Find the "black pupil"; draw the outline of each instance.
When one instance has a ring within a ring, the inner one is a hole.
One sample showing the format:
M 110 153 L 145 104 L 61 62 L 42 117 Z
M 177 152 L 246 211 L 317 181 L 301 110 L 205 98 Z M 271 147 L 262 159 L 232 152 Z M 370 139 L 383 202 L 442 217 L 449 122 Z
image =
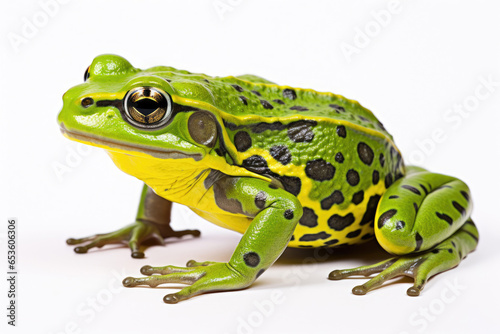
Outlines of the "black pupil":
M 132 107 L 133 107 L 144 116 L 147 116 L 154 112 L 156 109 L 160 107 L 158 102 L 152 99 L 146 98 L 134 102 L 132 103 Z
M 90 67 L 88 67 L 85 72 L 84 77 L 84 82 L 88 80 L 86 79 L 88 79 L 90 75 L 89 70 Z

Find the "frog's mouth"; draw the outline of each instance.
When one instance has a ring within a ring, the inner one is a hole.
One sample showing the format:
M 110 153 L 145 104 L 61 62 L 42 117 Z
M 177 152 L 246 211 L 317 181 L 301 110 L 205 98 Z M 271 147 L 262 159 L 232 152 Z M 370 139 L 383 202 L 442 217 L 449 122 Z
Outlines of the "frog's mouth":
M 103 148 L 109 150 L 126 151 L 127 154 L 134 155 L 135 152 L 146 154 L 155 158 L 166 159 L 182 159 L 191 158 L 197 161 L 202 160 L 202 155 L 197 153 L 189 154 L 172 150 L 166 150 L 139 145 L 133 145 L 124 143 L 87 134 L 70 130 L 65 127 L 64 123 L 60 122 L 60 129 L 63 134 L 70 139 L 78 141 L 86 144 Z

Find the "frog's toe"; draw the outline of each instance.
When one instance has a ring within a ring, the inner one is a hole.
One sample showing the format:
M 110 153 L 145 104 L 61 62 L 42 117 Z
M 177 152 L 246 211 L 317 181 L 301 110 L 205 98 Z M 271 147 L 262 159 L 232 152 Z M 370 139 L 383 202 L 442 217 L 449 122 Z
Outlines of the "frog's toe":
M 420 295 L 420 291 L 421 291 L 419 288 L 415 287 L 410 287 L 407 291 L 407 295 L 412 296 L 418 296 Z
M 131 256 L 133 258 L 140 259 L 145 257 L 145 253 L 141 251 L 139 251 L 135 250 L 137 251 L 132 251 Z
M 198 262 L 194 260 L 190 260 L 186 263 L 186 267 L 194 267 L 203 266 L 207 266 L 218 263 L 216 262 L 210 261 Z
M 167 274 L 178 273 L 185 273 L 194 271 L 194 268 L 190 267 L 181 267 L 171 266 L 153 267 L 149 265 L 144 265 L 140 270 L 140 271 L 143 275 L 150 276 L 154 274 L 167 275 Z
M 175 294 L 169 294 L 164 296 L 163 301 L 168 304 L 175 304 L 179 302 L 179 297 Z
M 352 289 L 352 293 L 356 295 L 365 295 L 367 293 L 367 289 L 362 285 L 358 285 L 360 286 L 357 286 Z

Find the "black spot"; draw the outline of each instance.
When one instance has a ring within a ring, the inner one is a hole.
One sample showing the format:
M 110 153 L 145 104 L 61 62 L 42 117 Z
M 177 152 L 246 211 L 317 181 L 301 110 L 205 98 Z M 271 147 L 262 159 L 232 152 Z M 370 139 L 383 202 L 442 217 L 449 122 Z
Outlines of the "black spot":
M 284 187 L 286 191 L 296 196 L 300 193 L 301 187 L 301 181 L 299 177 L 283 176 L 276 176 L 276 178 L 280 180 Z
M 447 249 L 449 253 L 453 253 L 453 251 L 450 247 L 449 249 Z
M 260 97 L 261 95 L 261 93 L 257 91 L 253 90 L 251 92 Z
M 245 254 L 244 253 L 243 257 L 245 264 L 250 267 L 257 267 L 260 262 L 260 258 L 258 254 L 254 252 L 249 252 Z
M 381 167 L 384 167 L 385 161 L 385 156 L 381 153 L 379 156 L 379 160 Z
M 247 98 L 244 96 L 239 96 L 239 98 L 242 102 L 243 104 L 248 105 Z
M 288 220 L 289 220 L 293 219 L 294 215 L 293 210 L 289 209 L 288 209 L 284 211 L 284 217 Z
M 436 249 L 432 250 L 432 253 L 435 254 L 439 253 L 440 249 Z
M 417 204 L 418 203 L 413 202 L 415 203 L 413 203 L 415 211 L 415 215 L 417 215 L 419 208 Z
M 306 107 L 300 106 L 294 106 L 290 107 L 290 110 L 302 111 L 306 111 L 310 110 Z
M 465 198 L 468 203 L 470 199 L 470 198 L 468 193 L 462 190 L 461 192 L 460 190 L 460 192 L 464 198 Z
M 337 190 L 335 190 L 332 194 L 321 201 L 321 208 L 324 210 L 329 210 L 333 205 L 334 204 L 340 204 L 344 202 L 344 197 L 341 191 Z
M 382 214 L 379 218 L 378 223 L 378 228 L 381 229 L 387 222 L 390 219 L 397 213 L 397 210 L 395 209 L 390 209 Z
M 386 131 L 386 130 L 383 124 L 379 121 L 377 123 L 380 128 L 385 131 Z
M 235 124 L 227 121 L 223 121 L 225 127 L 231 130 L 232 131 L 234 131 L 238 129 L 240 127 Z
M 423 239 L 419 233 L 417 232 L 415 236 L 416 246 L 415 248 L 415 252 L 418 252 L 420 249 L 423 242 Z
M 456 210 L 463 216 L 465 216 L 466 212 L 465 208 L 461 206 L 458 202 L 454 201 L 452 201 L 452 203 Z
M 252 141 L 250 136 L 247 132 L 243 131 L 238 131 L 234 137 L 234 142 L 236 149 L 240 152 L 244 152 L 248 150 L 252 145 Z
M 267 130 L 275 131 L 279 131 L 284 129 L 286 126 L 279 122 L 268 123 L 262 122 L 257 124 L 252 127 L 252 131 L 255 133 L 261 133 Z
M 335 161 L 339 163 L 343 163 L 344 161 L 344 157 L 341 152 L 338 152 L 335 156 Z
M 354 215 L 350 213 L 345 216 L 343 216 L 336 214 L 332 215 L 328 220 L 328 224 L 330 228 L 337 231 L 341 231 L 345 229 L 347 227 L 353 224 L 355 220 Z
M 334 239 L 327 241 L 323 244 L 326 245 L 333 245 L 338 243 L 340 241 L 337 239 Z
M 363 116 L 359 115 L 358 114 L 358 118 L 363 121 L 365 122 L 369 122 L 369 120 Z
M 360 229 L 353 231 L 349 232 L 346 236 L 348 238 L 353 238 L 358 237 L 361 233 L 361 229 Z
M 393 182 L 393 178 L 391 173 L 388 173 L 385 178 L 385 185 L 386 189 L 390 187 L 391 186 Z
M 256 155 L 254 155 L 244 160 L 242 165 L 249 170 L 256 173 L 261 174 L 269 173 L 269 169 L 266 161 L 263 157 Z
M 359 174 L 358 172 L 352 169 L 351 169 L 347 172 L 346 176 L 347 182 L 352 186 L 356 186 L 359 182 L 360 181 Z
M 429 192 L 425 186 L 421 184 L 419 184 L 420 186 L 424 191 L 427 196 L 429 193 Z
M 476 244 L 478 241 L 478 237 L 471 233 L 471 232 L 464 230 L 462 231 L 465 233 L 475 240 Z
M 374 220 L 378 204 L 381 197 L 380 195 L 375 195 L 371 196 L 368 202 L 367 207 L 360 223 L 361 226 L 365 225 L 372 222 Z
M 360 142 L 357 147 L 357 151 L 360 158 L 363 163 L 369 166 L 372 164 L 374 156 L 374 152 L 373 152 L 372 148 L 365 143 L 364 142 Z
M 353 195 L 352 199 L 352 203 L 356 204 L 357 205 L 361 203 L 364 199 L 364 192 L 361 190 Z
M 344 107 L 334 104 L 329 104 L 329 107 L 334 108 L 332 109 L 336 110 L 337 113 L 344 112 L 345 112 L 345 111 Z
M 244 90 L 242 87 L 236 84 L 234 84 L 230 85 L 239 92 L 243 92 Z
M 318 224 L 317 220 L 318 218 L 313 209 L 304 206 L 303 210 L 303 214 L 300 220 L 299 219 L 299 224 L 304 226 L 311 227 L 316 227 Z
M 320 233 L 312 234 L 305 234 L 301 237 L 300 237 L 299 241 L 316 241 L 322 239 L 326 239 L 330 237 L 332 235 L 325 232 L 318 232 Z
M 260 269 L 256 276 L 256 279 L 260 277 L 265 271 L 265 269 L 261 269 L 261 271 Z
M 295 236 L 293 234 L 290 239 L 290 241 L 294 241 L 295 240 Z
M 396 230 L 400 230 L 404 228 L 405 226 L 405 222 L 403 221 L 398 221 L 397 223 L 396 221 L 395 228 Z
M 363 240 L 367 240 L 372 238 L 374 236 L 370 233 L 367 233 L 360 238 Z
M 314 180 L 321 181 L 330 180 L 334 177 L 335 171 L 335 167 L 328 162 L 322 159 L 318 159 L 316 160 L 308 161 L 305 169 L 306 175 L 310 178 Z
M 402 185 L 401 187 L 412 192 L 413 193 L 418 195 L 421 196 L 421 192 L 416 188 L 412 186 L 408 185 Z
M 400 197 L 397 195 L 392 195 L 388 197 L 390 198 L 388 199 L 396 199 Z
M 260 102 L 265 109 L 272 109 L 274 108 L 272 104 L 265 100 L 260 100 Z
M 372 183 L 375 185 L 379 183 L 380 175 L 379 177 L 379 172 L 376 170 L 374 170 L 372 176 Z
M 453 219 L 449 216 L 443 213 L 436 212 L 436 216 L 440 219 L 445 221 L 450 225 L 454 224 L 453 223 Z
M 452 246 L 455 248 L 456 248 L 456 244 L 452 241 L 451 242 Z
M 336 132 L 339 137 L 346 138 L 346 130 L 345 126 L 341 125 L 339 125 L 338 127 L 337 125 Z
M 270 152 L 271 156 L 276 160 L 280 162 L 282 165 L 286 165 L 291 162 L 292 158 L 291 154 L 287 146 L 281 145 L 277 145 L 272 147 L 271 146 Z
M 210 83 L 210 81 L 206 79 L 203 79 L 205 82 Z
M 265 207 L 266 199 L 267 199 L 267 195 L 264 191 L 260 191 L 255 197 L 255 204 L 257 208 L 262 209 Z
M 438 187 L 435 189 L 433 190 L 435 191 L 443 189 L 448 188 L 452 189 L 452 187 L 448 185 L 443 185 L 439 187 Z
M 272 100 L 272 101 L 279 104 L 283 104 L 281 105 L 285 104 L 284 101 L 283 101 L 280 99 L 276 99 Z
M 296 93 L 294 90 L 290 89 L 284 89 L 282 93 L 284 98 L 288 99 L 293 100 L 297 98 Z
M 311 128 L 318 123 L 314 121 L 298 121 L 289 124 L 287 134 L 291 141 L 298 142 L 311 142 L 314 137 L 314 133 Z

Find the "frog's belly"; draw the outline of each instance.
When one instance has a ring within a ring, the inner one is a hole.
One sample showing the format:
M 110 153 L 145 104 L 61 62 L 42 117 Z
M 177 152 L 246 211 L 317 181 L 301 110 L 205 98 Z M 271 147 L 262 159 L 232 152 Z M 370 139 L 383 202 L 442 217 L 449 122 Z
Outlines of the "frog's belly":
M 298 197 L 303 207 L 304 212 L 302 217 L 294 232 L 293 237 L 289 244 L 290 247 L 299 247 L 303 248 L 312 247 L 322 247 L 327 246 L 331 247 L 348 244 L 355 244 L 369 240 L 374 237 L 374 225 L 373 221 L 378 203 L 381 196 L 386 190 L 382 182 L 377 185 L 369 188 L 363 191 L 363 199 L 357 204 L 351 201 L 345 200 L 343 205 L 332 205 L 330 209 L 326 210 L 322 206 L 321 202 L 313 201 L 307 196 L 300 194 Z M 331 197 L 334 201 L 336 196 Z

